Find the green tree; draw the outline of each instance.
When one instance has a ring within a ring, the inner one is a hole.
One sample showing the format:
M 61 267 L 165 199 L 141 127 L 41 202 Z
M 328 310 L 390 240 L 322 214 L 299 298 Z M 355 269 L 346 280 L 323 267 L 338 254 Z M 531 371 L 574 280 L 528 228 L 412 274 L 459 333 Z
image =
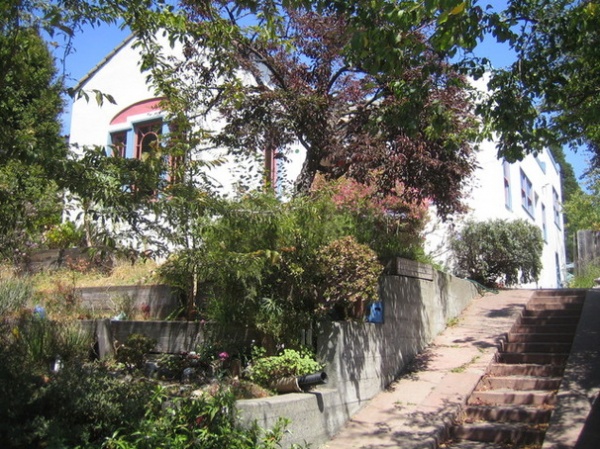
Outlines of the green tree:
M 451 238 L 450 245 L 455 261 L 455 273 L 459 276 L 469 278 L 487 286 L 494 286 L 501 285 L 508 286 L 536 281 L 542 268 L 541 258 L 543 247 L 543 239 L 539 228 L 523 220 L 506 221 L 497 219 L 481 222 L 470 221 Z
M 570 225 L 572 212 L 577 216 L 578 210 L 572 208 L 568 209 L 566 206 L 571 200 L 582 195 L 583 192 L 576 178 L 572 165 L 566 161 L 563 149 L 560 147 L 553 147 L 552 154 L 555 160 L 560 165 L 560 172 L 562 193 L 563 213 L 565 225 L 565 247 L 567 260 L 574 260 L 574 248 L 573 242 L 577 229 Z
M 558 144 L 569 144 L 575 148 L 584 145 L 594 154 L 598 155 L 600 136 L 597 120 L 600 110 L 596 86 L 600 80 L 597 64 L 600 54 L 599 45 L 600 6 L 596 1 L 580 0 L 512 0 L 501 14 L 504 21 L 511 26 L 510 44 L 516 55 L 516 62 L 509 67 L 493 71 L 489 86 L 493 91 L 487 106 L 488 117 L 493 120 L 495 129 L 500 131 L 501 152 L 510 158 L 517 158 L 522 154 L 540 147 Z
M 153 69 L 153 79 L 176 111 L 186 110 L 191 120 L 216 116 L 224 122 L 223 129 L 204 135 L 204 146 L 220 146 L 239 159 L 260 157 L 265 150 L 272 149 L 283 160 L 296 144 L 302 146 L 306 154 L 300 175 L 295 182 L 295 192 L 307 194 L 317 173 L 334 180 L 344 175 L 376 187 L 378 195 L 394 194 L 408 201 L 434 202 L 443 216 L 462 209 L 463 183 L 474 168 L 473 142 L 477 125 L 471 113 L 467 83 L 428 42 L 425 34 L 415 22 L 405 30 L 409 41 L 420 43 L 410 62 L 394 72 L 366 70 L 364 61 L 353 60 L 347 53 L 347 44 L 353 37 L 350 12 L 305 4 L 296 8 L 285 2 L 237 2 L 219 1 L 208 4 L 191 1 L 184 3 L 188 21 L 184 29 L 175 29 L 172 38 L 184 41 L 186 61 L 177 65 L 169 65 L 147 33 L 142 36 L 146 55 L 144 62 Z M 164 15 L 156 20 L 157 26 L 173 26 L 181 23 Z
M 147 195 L 142 195 L 160 182 L 160 155 L 141 162 L 110 159 L 94 150 L 81 159 L 69 153 L 66 140 L 60 133 L 59 115 L 63 107 L 62 95 L 67 90 L 62 82 L 66 74 L 59 75 L 43 35 L 53 46 L 64 40 L 64 58 L 72 51 L 70 39 L 82 24 L 114 23 L 119 21 L 125 24 L 140 13 L 140 9 L 147 11 L 165 6 L 161 1 L 118 2 L 54 2 L 43 0 L 8 0 L 0 4 L 0 147 L 0 255 L 4 257 L 20 255 L 25 248 L 38 243 L 45 228 L 60 221 L 63 193 L 66 190 L 83 200 L 88 224 L 86 228 L 89 243 L 102 246 L 111 245 L 116 237 L 100 230 L 91 242 L 91 222 L 100 219 L 114 226 L 124 222 L 128 224 L 120 228 L 135 233 L 143 215 L 149 209 Z M 107 93 L 78 91 L 70 94 L 88 97 L 93 94 L 98 102 L 113 100 Z
M 567 226 L 572 233 L 576 233 L 579 230 L 600 230 L 600 178 L 598 168 L 588 172 L 586 176 L 587 192 L 579 191 L 572 195 L 563 204 L 565 214 L 568 218 Z
M 60 222 L 61 200 L 62 199 L 55 181 L 59 161 L 66 156 L 67 150 L 64 139 L 60 135 L 59 115 L 62 110 L 61 84 L 56 81 L 53 61 L 46 45 L 35 28 L 12 29 L 3 17 L 0 22 L 0 112 L 0 257 L 12 257 L 29 244 L 39 243 L 40 236 L 45 227 Z

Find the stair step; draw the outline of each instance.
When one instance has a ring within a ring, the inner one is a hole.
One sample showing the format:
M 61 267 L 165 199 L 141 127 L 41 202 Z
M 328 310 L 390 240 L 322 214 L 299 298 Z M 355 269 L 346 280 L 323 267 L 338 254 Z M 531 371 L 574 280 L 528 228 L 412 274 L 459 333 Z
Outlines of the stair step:
M 466 404 L 471 405 L 523 405 L 540 406 L 549 405 L 554 405 L 556 401 L 556 396 L 555 392 L 533 390 L 525 391 L 511 390 L 507 389 L 504 390 L 474 391 L 468 399 Z
M 524 391 L 525 390 L 556 390 L 560 387 L 561 377 L 545 377 L 523 376 L 492 376 L 482 378 L 476 390 L 486 390 L 509 389 Z
M 461 415 L 461 420 L 466 423 L 473 423 L 479 421 L 508 422 L 512 422 L 534 424 L 548 423 L 552 413 L 552 409 L 547 407 L 541 408 L 522 406 L 517 407 L 505 406 L 467 406 L 463 411 Z
M 569 353 L 571 347 L 571 343 L 549 342 L 510 342 L 502 344 L 502 351 L 510 353 Z
M 541 317 L 545 318 L 562 317 L 580 317 L 582 312 L 575 310 L 532 310 L 524 309 L 521 314 L 521 316 L 528 317 Z
M 584 297 L 587 293 L 587 289 L 567 288 L 562 289 L 539 289 L 534 292 L 534 297 L 545 297 L 566 296 L 573 296 Z
M 494 443 L 507 443 L 524 445 L 525 444 L 541 444 L 543 440 L 545 429 L 538 429 L 527 426 L 514 424 L 506 424 L 478 423 L 476 424 L 468 424 L 453 427 L 451 433 L 454 438 L 487 442 Z
M 507 336 L 507 343 L 547 342 L 566 343 L 571 344 L 573 340 L 574 336 L 572 333 L 518 333 L 510 332 Z
M 526 305 L 533 303 L 545 302 L 546 303 L 550 302 L 563 303 L 582 303 L 585 299 L 585 295 L 569 294 L 563 295 L 535 295 L 528 301 Z
M 583 303 L 565 302 L 567 303 L 555 302 L 531 302 L 526 305 L 525 310 L 532 311 L 554 310 L 553 311 L 559 310 L 563 310 L 571 312 L 577 311 L 581 311 L 583 307 Z
M 490 365 L 487 371 L 487 374 L 495 376 L 536 376 L 541 377 L 545 376 L 554 377 L 562 376 L 563 370 L 562 366 L 545 365 L 535 364 L 507 364 L 495 363 Z
M 500 363 L 511 364 L 545 364 L 562 365 L 566 363 L 569 355 L 568 353 L 524 353 L 505 352 L 496 354 L 496 361 Z
M 510 333 L 569 333 L 573 335 L 576 330 L 576 325 L 554 325 L 550 326 L 538 325 L 522 325 L 517 323 L 512 326 Z
M 473 441 L 463 440 L 460 441 L 454 440 L 450 446 L 446 446 L 455 449 L 507 449 L 507 446 L 505 444 L 497 443 Z
M 516 324 L 525 325 L 542 325 L 546 326 L 563 325 L 570 325 L 575 326 L 579 323 L 580 315 L 556 316 L 537 316 L 529 315 L 527 316 L 522 316 L 517 319 Z

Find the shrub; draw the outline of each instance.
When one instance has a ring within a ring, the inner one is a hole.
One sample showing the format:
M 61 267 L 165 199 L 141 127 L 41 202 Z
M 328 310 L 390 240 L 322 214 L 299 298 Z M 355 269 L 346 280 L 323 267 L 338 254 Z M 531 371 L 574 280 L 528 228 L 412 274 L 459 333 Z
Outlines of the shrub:
M 178 254 L 160 269 L 166 280 L 189 292 L 196 290 L 202 293 L 202 302 L 193 296 L 187 300 L 201 303 L 200 314 L 225 329 L 240 325 L 270 341 L 297 345 L 301 329 L 311 327 L 316 302 L 315 259 L 318 248 L 343 235 L 348 230 L 346 218 L 336 213 L 334 205 L 328 200 L 300 198 L 284 203 L 271 195 L 255 193 L 236 201 L 226 202 L 212 211 L 213 215 L 201 229 L 203 245 L 194 251 L 185 251 Z
M 316 361 L 312 355 L 306 351 L 299 351 L 291 349 L 284 349 L 280 355 L 265 357 L 260 357 L 253 359 L 250 370 L 250 379 L 258 384 L 268 388 L 274 380 L 283 378 L 300 376 L 320 371 L 324 366 Z
M 569 288 L 591 288 L 596 285 L 595 280 L 600 278 L 600 260 L 596 259 L 586 264 L 580 269 L 578 269 L 574 277 L 569 280 Z
M 116 361 L 124 364 L 130 372 L 143 369 L 147 354 L 151 352 L 156 347 L 156 340 L 140 334 L 130 334 L 127 338 L 125 342 L 118 346 L 116 352 L 115 357 Z
M 77 227 L 73 222 L 69 221 L 53 226 L 44 234 L 44 239 L 45 243 L 49 249 L 64 249 L 73 247 L 84 246 L 85 244 L 85 236 L 83 230 Z
M 501 285 L 508 286 L 536 281 L 539 276 L 542 267 L 541 258 L 543 247 L 543 241 L 540 229 L 524 220 L 509 221 L 497 219 L 484 222 L 467 222 L 464 227 L 451 238 L 450 244 L 456 263 L 455 271 L 456 275 L 474 280 L 486 286 L 493 287 Z
M 67 447 L 97 447 L 118 428 L 135 426 L 143 417 L 152 389 L 142 382 L 130 382 L 114 377 L 99 364 L 85 366 L 78 363 L 66 363 L 58 372 L 41 377 L 32 375 L 30 371 L 16 360 L 11 358 L 11 364 L 0 367 L 0 400 L 3 405 L 0 411 L 0 446 L 14 449 L 38 447 L 62 448 Z
M 318 253 L 319 272 L 322 278 L 320 289 L 324 310 L 329 312 L 333 310 L 339 318 L 345 318 L 352 317 L 361 318 L 364 305 L 378 299 L 379 279 L 383 268 L 379 262 L 374 251 L 365 245 L 358 244 L 353 236 L 337 240 L 322 248 Z M 358 307 L 358 315 L 351 309 Z
M 410 202 L 404 194 L 404 189 L 400 183 L 391 191 L 382 196 L 377 193 L 377 175 L 371 172 L 363 184 L 351 178 L 342 177 L 334 181 L 326 181 L 323 176 L 318 175 L 312 188 L 319 191 L 318 196 L 324 198 L 329 198 L 335 205 L 337 213 L 346 216 L 351 226 L 349 234 L 354 236 L 358 242 L 367 245 L 376 252 L 380 260 L 388 260 L 394 257 L 402 257 L 412 259 L 421 258 L 423 251 L 423 240 L 421 235 L 427 220 L 428 203 Z
M 137 426 L 130 428 L 124 427 L 107 440 L 103 447 L 105 449 L 153 449 L 157 448 L 184 449 L 221 449 L 225 448 L 248 449 L 274 449 L 279 447 L 287 421 L 281 418 L 272 429 L 266 430 L 262 429 L 255 423 L 246 429 L 237 424 L 237 412 L 235 406 L 235 398 L 229 389 L 221 388 L 211 394 L 204 394 L 197 398 L 167 398 L 160 389 L 157 389 L 151 405 L 145 417 Z

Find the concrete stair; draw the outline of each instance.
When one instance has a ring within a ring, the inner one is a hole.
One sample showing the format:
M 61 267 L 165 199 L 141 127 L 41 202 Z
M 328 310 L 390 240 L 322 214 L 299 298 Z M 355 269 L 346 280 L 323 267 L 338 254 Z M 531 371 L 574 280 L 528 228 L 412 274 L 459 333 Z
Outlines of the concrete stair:
M 560 385 L 585 298 L 585 293 L 567 290 L 544 291 L 540 290 L 534 294 L 502 343 L 496 358 L 469 397 L 460 417 L 449 431 L 454 442 L 453 448 L 495 447 L 496 444 L 513 448 L 526 447 L 530 449 L 541 447 L 556 400 L 556 394 Z

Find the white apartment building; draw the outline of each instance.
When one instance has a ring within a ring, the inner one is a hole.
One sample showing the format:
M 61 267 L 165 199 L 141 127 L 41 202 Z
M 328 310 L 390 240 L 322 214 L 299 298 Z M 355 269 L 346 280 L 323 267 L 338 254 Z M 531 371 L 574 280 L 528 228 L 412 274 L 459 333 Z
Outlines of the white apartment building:
M 543 268 L 538 282 L 521 286 L 529 288 L 554 288 L 562 286 L 565 279 L 565 253 L 564 226 L 561 203 L 562 199 L 560 168 L 549 150 L 536 155 L 530 154 L 521 161 L 512 164 L 497 158 L 497 149 L 492 141 L 483 142 L 477 159 L 479 166 L 473 177 L 468 201 L 469 211 L 466 215 L 458 217 L 450 224 L 431 223 L 427 234 L 426 247 L 429 253 L 433 255 L 436 261 L 451 269 L 452 262 L 447 243 L 450 228 L 458 229 L 468 219 L 483 221 L 494 219 L 503 219 L 508 220 L 523 219 L 539 227 L 544 239 L 544 245 L 542 258 Z

